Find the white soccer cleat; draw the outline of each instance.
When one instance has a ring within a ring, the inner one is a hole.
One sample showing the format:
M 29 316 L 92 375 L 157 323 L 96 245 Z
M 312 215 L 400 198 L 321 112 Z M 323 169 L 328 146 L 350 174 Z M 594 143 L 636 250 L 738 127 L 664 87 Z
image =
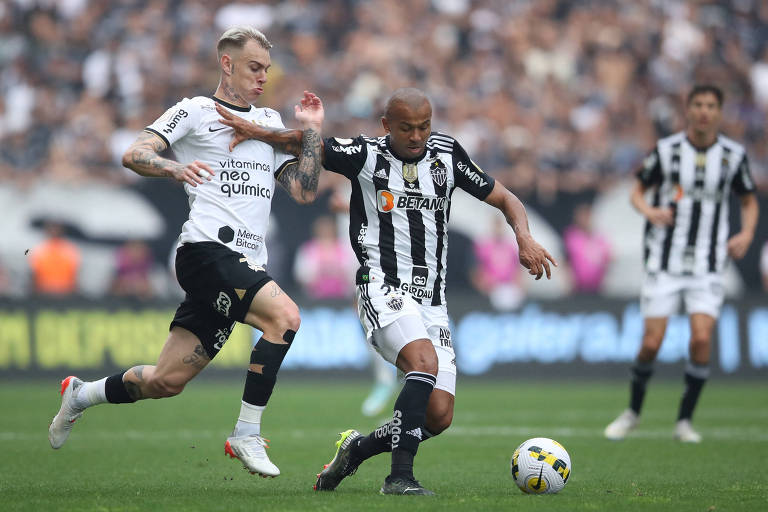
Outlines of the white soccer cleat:
M 635 428 L 639 421 L 638 415 L 632 409 L 628 409 L 623 412 L 611 423 L 604 429 L 604 435 L 607 439 L 614 440 L 621 440 L 625 438 L 629 432 Z
M 69 436 L 75 421 L 81 417 L 84 409 L 79 408 L 74 405 L 74 398 L 77 391 L 83 384 L 83 381 L 74 376 L 69 376 L 61 382 L 61 390 L 62 402 L 59 411 L 50 423 L 48 437 L 52 448 L 58 449 L 65 443 Z
M 702 440 L 702 436 L 696 431 L 692 427 L 690 420 L 684 419 L 677 421 L 675 429 L 675 439 L 682 442 L 689 443 L 700 443 Z
M 225 444 L 225 453 L 231 457 L 239 459 L 247 470 L 252 474 L 258 474 L 264 477 L 275 477 L 280 475 L 280 469 L 272 463 L 266 453 L 267 444 L 268 440 L 256 434 L 245 436 L 232 436 L 228 438 Z

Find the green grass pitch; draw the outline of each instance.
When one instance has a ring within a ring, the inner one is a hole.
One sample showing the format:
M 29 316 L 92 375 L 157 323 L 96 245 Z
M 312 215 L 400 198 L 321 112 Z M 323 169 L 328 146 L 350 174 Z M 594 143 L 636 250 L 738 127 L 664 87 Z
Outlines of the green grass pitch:
M 388 469 L 388 453 L 370 460 L 334 492 L 320 493 L 311 490 L 317 473 L 332 456 L 338 432 L 353 427 L 367 433 L 383 419 L 364 419 L 358 410 L 369 383 L 358 380 L 339 382 L 299 379 L 283 375 L 264 418 L 263 432 L 271 439 L 270 455 L 283 474 L 275 479 L 262 479 L 248 474 L 239 463 L 224 456 L 222 447 L 239 410 L 240 382 L 196 379 L 176 398 L 141 402 L 133 405 L 100 405 L 86 412 L 63 449 L 52 451 L 46 438 L 48 422 L 59 407 L 58 382 L 3 382 L 0 391 L 0 510 L 69 511 L 262 510 L 267 511 L 459 510 L 570 511 L 768 511 L 768 385 L 763 381 L 738 382 L 712 380 L 705 389 L 693 422 L 705 437 L 701 445 L 684 445 L 671 440 L 681 387 L 680 381 L 652 381 L 641 425 L 625 442 L 610 442 L 601 437 L 602 429 L 626 404 L 628 383 L 615 381 L 546 383 L 534 381 L 460 379 L 454 423 L 449 431 L 421 446 L 414 471 L 422 483 L 439 494 L 435 497 L 396 497 L 377 494 Z M 528 437 L 549 436 L 564 444 L 572 459 L 572 475 L 565 489 L 558 495 L 534 496 L 521 494 L 510 476 L 509 461 L 515 447 Z

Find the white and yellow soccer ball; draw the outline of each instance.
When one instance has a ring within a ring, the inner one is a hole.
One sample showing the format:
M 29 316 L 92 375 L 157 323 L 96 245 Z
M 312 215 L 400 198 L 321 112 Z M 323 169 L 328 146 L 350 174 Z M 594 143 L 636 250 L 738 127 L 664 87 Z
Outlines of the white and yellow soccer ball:
M 571 459 L 565 448 L 558 442 L 548 438 L 539 437 L 525 440 L 514 452 L 511 462 L 511 474 L 517 485 L 523 492 L 533 494 L 551 494 L 556 493 L 563 489 L 571 474 Z

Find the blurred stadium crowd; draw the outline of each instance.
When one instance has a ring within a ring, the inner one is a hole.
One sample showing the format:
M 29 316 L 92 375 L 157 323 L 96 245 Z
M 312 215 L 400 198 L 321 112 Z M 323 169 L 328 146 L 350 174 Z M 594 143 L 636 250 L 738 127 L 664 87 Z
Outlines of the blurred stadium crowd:
M 293 106 L 305 88 L 318 94 L 326 105 L 326 135 L 382 134 L 379 121 L 383 101 L 396 87 L 413 86 L 426 90 L 435 104 L 433 127 L 456 137 L 478 164 L 510 188 L 565 241 L 565 259 L 576 261 L 569 246 L 595 252 L 601 265 L 608 265 L 611 252 L 621 251 L 596 235 L 593 245 L 567 231 L 581 223 L 588 232 L 590 219 L 583 207 L 627 180 L 657 138 L 681 129 L 683 97 L 694 82 L 714 82 L 726 91 L 723 132 L 746 145 L 764 209 L 768 192 L 768 151 L 765 129 L 768 106 L 768 2 L 757 0 L 703 0 L 695 2 L 668 0 L 409 0 L 301 0 L 234 3 L 220 0 L 9 0 L 0 5 L 0 184 L 22 191 L 43 182 L 131 187 L 141 180 L 120 167 L 120 156 L 139 131 L 182 97 L 211 94 L 218 82 L 215 45 L 223 29 L 244 22 L 262 29 L 273 44 L 271 68 L 263 104 L 281 111 L 285 124 L 291 127 Z M 759 231 L 742 271 L 751 285 L 759 289 L 759 256 L 767 237 Z M 477 242 L 475 260 L 492 266 L 492 250 Z M 141 252 L 135 245 L 115 251 L 115 269 L 129 256 Z M 486 293 L 477 268 L 467 271 L 467 283 Z M 158 250 L 149 252 L 154 264 L 165 268 L 167 257 Z M 600 285 L 587 275 L 584 291 L 600 291 Z M 290 255 L 303 240 L 281 240 Z M 330 210 L 330 192 L 315 214 Z M 321 186 L 331 190 L 337 183 L 327 174 Z M 295 230 L 280 230 L 276 237 L 297 236 Z M 0 292 L 11 279 L 0 272 Z

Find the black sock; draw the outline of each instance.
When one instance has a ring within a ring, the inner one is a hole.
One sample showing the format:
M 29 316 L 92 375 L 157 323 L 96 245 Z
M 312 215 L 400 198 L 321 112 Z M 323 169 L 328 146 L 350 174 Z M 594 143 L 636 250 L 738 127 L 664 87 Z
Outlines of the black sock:
M 391 477 L 413 477 L 413 459 L 417 452 L 419 443 L 423 436 L 422 431 L 426 418 L 426 411 L 429 399 L 437 378 L 431 374 L 420 372 L 409 372 L 405 377 L 405 383 L 395 403 L 392 424 L 390 429 L 392 449 Z
M 709 368 L 707 364 L 701 365 L 689 362 L 686 366 L 685 377 L 685 387 L 680 404 L 678 416 L 678 421 L 684 419 L 691 420 L 695 408 L 702 389 L 709 375 Z
M 276 344 L 261 337 L 251 352 L 250 363 L 258 368 L 258 371 L 247 371 L 242 400 L 250 405 L 265 406 L 269 400 L 274 388 L 278 371 L 293 339 L 293 335 L 283 337 L 286 343 Z M 287 332 L 295 334 L 292 330 Z
M 136 401 L 129 393 L 123 381 L 123 376 L 125 372 L 124 372 L 108 377 L 105 382 L 105 393 L 108 403 L 132 403 Z
M 645 396 L 647 383 L 653 373 L 653 361 L 644 362 L 637 360 L 631 369 L 630 398 L 630 408 L 639 416 Z

